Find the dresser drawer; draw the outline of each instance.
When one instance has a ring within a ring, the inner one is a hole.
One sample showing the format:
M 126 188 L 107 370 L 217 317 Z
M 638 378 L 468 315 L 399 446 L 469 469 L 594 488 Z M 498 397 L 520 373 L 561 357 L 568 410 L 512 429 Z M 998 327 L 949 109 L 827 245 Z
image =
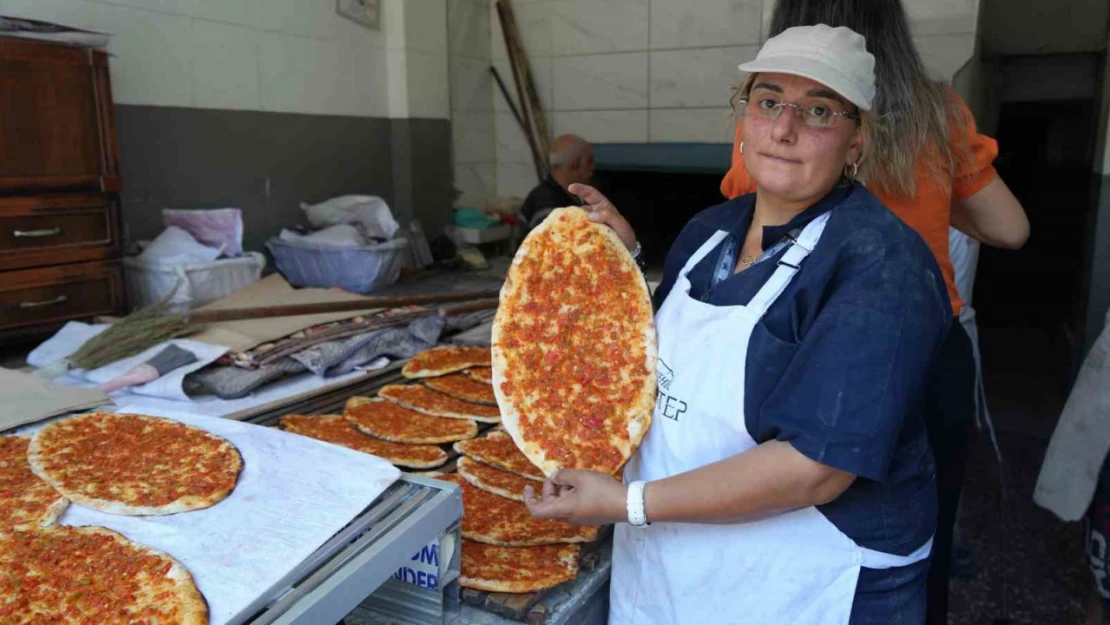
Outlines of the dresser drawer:
M 89 194 L 0 198 L 0 270 L 114 258 L 120 255 L 117 209 L 107 196 Z
M 104 262 L 100 263 L 86 263 L 21 271 L 0 272 L 0 330 L 50 324 L 73 319 L 89 318 L 98 315 L 115 313 L 123 309 L 124 299 L 122 269 L 120 263 Z

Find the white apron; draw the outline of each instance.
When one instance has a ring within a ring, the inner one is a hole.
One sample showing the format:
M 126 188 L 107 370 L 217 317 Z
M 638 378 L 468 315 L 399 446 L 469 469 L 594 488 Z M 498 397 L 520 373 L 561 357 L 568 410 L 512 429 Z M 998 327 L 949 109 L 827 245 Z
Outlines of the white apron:
M 615 533 L 609 625 L 683 624 L 806 625 L 847 625 L 860 567 L 885 568 L 908 565 L 928 558 L 932 540 L 909 556 L 897 556 L 863 549 L 841 532 L 813 506 L 758 521 L 731 525 L 656 523 L 641 529 L 618 523 Z M 751 449 L 757 445 L 746 429 L 744 414 L 745 365 L 749 339 L 756 324 L 789 283 L 801 263 L 817 243 L 829 218 L 828 212 L 810 223 L 786 252 L 772 276 L 747 306 L 713 306 L 690 297 L 689 271 L 728 235 L 719 230 L 688 260 L 657 315 L 659 389 L 651 429 L 625 470 L 625 481 L 656 480 L 692 470 Z

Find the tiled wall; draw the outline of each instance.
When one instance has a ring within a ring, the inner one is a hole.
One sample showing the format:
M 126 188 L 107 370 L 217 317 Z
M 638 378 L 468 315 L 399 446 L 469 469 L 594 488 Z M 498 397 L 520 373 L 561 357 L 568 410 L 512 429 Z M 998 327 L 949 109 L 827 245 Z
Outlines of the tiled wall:
M 732 87 L 741 80 L 736 66 L 754 57 L 763 38 L 774 0 L 514 0 L 515 13 L 552 132 L 556 135 L 571 132 L 597 143 L 730 143 L 734 126 L 728 105 Z M 979 0 L 903 0 L 913 19 L 917 44 L 929 67 L 941 77 L 950 78 L 973 54 Z M 536 182 L 525 139 L 499 93 L 495 93 L 496 175 L 499 194 L 523 196 Z M 496 12 L 490 0 L 492 59 L 507 81 L 511 74 Z
M 450 108 L 447 13 L 445 0 L 382 0 L 383 28 L 388 57 L 388 86 L 378 79 L 373 82 L 374 88 L 388 92 L 390 118 L 450 119 Z M 278 0 L 284 2 L 324 3 L 334 7 L 335 0 Z
M 151 238 L 161 230 L 160 209 L 235 206 L 244 209 L 248 243 L 255 248 L 281 228 L 304 220 L 299 202 L 318 202 L 341 194 L 362 193 L 384 196 L 400 221 L 418 218 L 432 237 L 450 220 L 452 187 L 446 0 L 383 0 L 381 30 L 369 30 L 336 14 L 336 0 L 0 0 L 0 14 L 47 20 L 113 34 L 109 49 L 124 185 L 121 197 L 125 229 L 135 238 Z
M 396 64 L 408 51 L 429 39 L 406 37 L 405 27 L 428 29 L 413 16 L 406 25 L 401 8 L 419 14 L 425 0 L 385 0 L 382 31 L 371 31 L 336 14 L 334 0 L 0 0 L 0 14 L 42 19 L 114 34 L 111 42 L 113 90 L 118 103 L 129 104 L 379 117 L 391 115 L 387 75 L 391 60 Z M 431 80 L 442 85 L 446 80 L 446 43 L 440 38 L 427 65 L 440 70 Z M 425 112 L 430 116 L 447 117 L 446 108 Z M 394 116 L 407 116 L 407 109 L 394 109 Z
M 481 208 L 487 200 L 497 196 L 495 122 L 490 76 L 491 50 L 490 15 L 487 0 L 447 0 L 447 10 L 451 116 L 452 124 L 452 153 L 454 168 L 455 186 L 460 195 L 457 201 L 460 205 Z

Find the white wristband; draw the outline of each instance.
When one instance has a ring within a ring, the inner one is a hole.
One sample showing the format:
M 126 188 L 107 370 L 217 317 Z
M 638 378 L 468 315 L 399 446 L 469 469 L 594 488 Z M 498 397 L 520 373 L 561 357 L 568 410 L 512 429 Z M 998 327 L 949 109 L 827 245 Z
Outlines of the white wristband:
M 646 516 L 643 492 L 646 484 L 644 481 L 634 481 L 628 485 L 627 496 L 627 503 L 628 523 L 633 526 L 641 527 L 649 524 Z

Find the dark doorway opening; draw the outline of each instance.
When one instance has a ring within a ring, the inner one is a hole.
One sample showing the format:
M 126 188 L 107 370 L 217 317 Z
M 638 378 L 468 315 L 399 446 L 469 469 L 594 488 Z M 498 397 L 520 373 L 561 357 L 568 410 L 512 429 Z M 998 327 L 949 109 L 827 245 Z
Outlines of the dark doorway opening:
M 986 386 L 992 397 L 992 411 L 1016 420 L 1002 426 L 1045 438 L 1050 436 L 1069 387 L 1075 357 L 1082 344 L 1086 309 L 1087 278 L 1085 268 L 1091 213 L 1097 206 L 1097 186 L 1091 168 L 1098 109 L 1094 99 L 1010 103 L 1002 105 L 997 135 L 1001 152 L 994 166 L 1024 206 L 1031 223 L 1032 235 L 1026 246 L 1017 252 L 982 247 L 973 301 L 980 331 Z
M 698 212 L 726 201 L 719 190 L 724 173 L 694 173 L 620 169 L 600 169 L 595 172 L 594 180 L 599 188 L 630 222 L 642 244 L 649 269 L 655 271 L 661 269 L 666 255 L 684 225 Z

